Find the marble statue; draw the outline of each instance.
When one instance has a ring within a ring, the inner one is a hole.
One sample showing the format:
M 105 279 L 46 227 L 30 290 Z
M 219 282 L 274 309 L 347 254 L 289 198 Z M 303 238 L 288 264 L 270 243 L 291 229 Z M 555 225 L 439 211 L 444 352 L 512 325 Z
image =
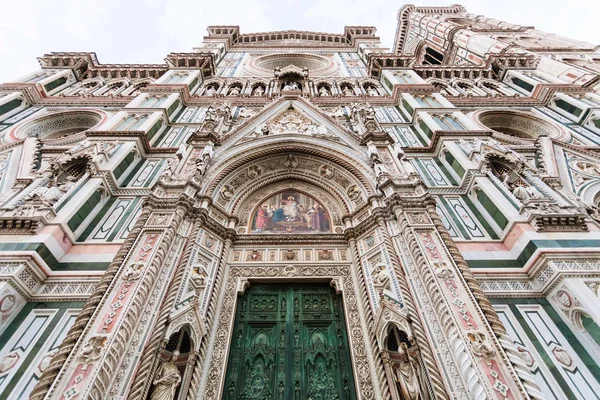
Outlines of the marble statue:
M 154 388 L 150 400 L 173 400 L 177 389 L 181 381 L 181 377 L 176 365 L 175 362 L 178 356 L 178 352 L 176 351 L 169 360 L 162 363 L 159 367 L 156 378 L 153 382 Z

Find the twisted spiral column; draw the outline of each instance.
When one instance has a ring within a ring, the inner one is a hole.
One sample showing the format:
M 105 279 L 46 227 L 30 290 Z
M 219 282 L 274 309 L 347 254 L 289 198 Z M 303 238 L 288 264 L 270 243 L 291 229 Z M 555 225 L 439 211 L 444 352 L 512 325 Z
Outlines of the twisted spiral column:
M 53 356 L 49 366 L 43 373 L 30 395 L 30 400 L 42 400 L 47 394 L 77 342 L 83 335 L 84 330 L 87 326 L 92 316 L 101 302 L 121 265 L 130 251 L 152 211 L 149 207 L 144 207 L 134 226 L 127 237 L 99 282 L 95 288 L 93 293 L 83 307 L 62 343 L 57 353 Z
M 478 303 L 485 317 L 491 325 L 492 329 L 496 336 L 500 336 L 507 333 L 506 330 L 492 306 L 489 300 L 481 288 L 479 284 L 455 243 L 446 229 L 433 204 L 429 204 L 425 207 L 442 240 L 452 257 L 460 271 L 468 286 Z
M 399 282 L 402 297 L 408 314 L 411 320 L 411 325 L 415 335 L 432 387 L 435 396 L 439 399 L 449 399 L 445 386 L 427 337 L 412 297 L 406 278 L 406 273 L 395 255 L 397 254 L 394 247 L 385 222 L 380 216 L 377 221 L 383 236 L 385 246 L 390 258 L 396 276 Z
M 471 291 L 496 337 L 500 346 L 504 351 L 503 357 L 514 367 L 510 371 L 514 380 L 521 383 L 525 391 L 524 396 L 534 399 L 542 399 L 543 396 L 529 369 L 524 362 L 514 347 L 513 343 L 488 298 L 485 294 L 446 228 L 437 212 L 434 204 L 429 203 L 426 207 L 427 211 L 439 234 L 461 273 L 468 287 Z
M 360 259 L 356 243 L 356 239 L 353 238 L 348 241 L 353 255 L 355 270 L 355 275 L 358 282 L 360 294 L 360 303 L 364 312 L 369 335 L 368 340 L 372 355 L 376 363 L 376 371 L 379 387 L 382 393 L 382 397 L 385 399 L 390 397 L 390 390 L 382 358 L 377 356 L 379 353 L 374 325 L 375 324 L 373 312 L 368 300 L 368 293 L 365 281 L 365 279 L 359 279 L 365 275 L 362 272 Z
M 98 374 L 92 382 L 89 398 L 94 399 L 100 399 L 105 398 L 119 366 L 122 361 L 130 342 L 133 333 L 141 319 L 142 312 L 148 305 L 148 301 L 155 286 L 161 268 L 168 256 L 171 247 L 176 236 L 176 227 L 180 226 L 188 210 L 184 204 L 178 206 L 174 209 L 171 225 L 164 229 L 160 242 L 148 264 L 146 271 L 136 288 L 136 291 L 132 298 L 131 305 L 124 313 L 120 324 L 114 331 L 115 338 L 108 348 L 105 358 L 99 365 Z
M 212 300 L 208 303 L 205 319 L 207 323 L 207 332 L 211 332 L 216 321 L 214 317 L 219 308 L 219 304 L 218 299 L 222 289 L 221 287 L 223 283 L 223 274 L 231 246 L 233 242 L 231 238 L 226 238 L 218 265 L 213 286 L 212 293 L 217 295 L 208 296 Z M 187 400 L 196 400 L 196 394 L 199 388 L 202 372 L 202 366 L 204 363 L 209 340 L 203 340 L 200 347 L 197 363 L 194 369 L 188 393 Z
M 174 304 L 193 249 L 193 242 L 197 236 L 202 224 L 196 220 L 193 228 L 184 245 L 185 250 L 178 264 L 174 277 L 169 286 L 164 300 L 162 304 L 160 313 L 154 325 L 152 332 L 141 357 L 135 377 L 128 396 L 128 400 L 140 399 L 144 398 L 150 386 L 152 376 L 157 364 L 157 354 L 164 335 L 164 331 L 168 321 L 169 316 Z

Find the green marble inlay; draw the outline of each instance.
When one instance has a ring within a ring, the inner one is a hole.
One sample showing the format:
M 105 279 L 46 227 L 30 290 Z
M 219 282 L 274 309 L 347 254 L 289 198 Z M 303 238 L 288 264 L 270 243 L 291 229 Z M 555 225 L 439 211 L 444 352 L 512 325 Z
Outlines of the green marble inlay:
M 28 303 L 23 307 L 15 318 L 0 336 L 0 344 L 4 345 L 11 338 L 34 308 L 35 309 L 58 309 L 57 313 L 53 316 L 51 321 L 30 350 L 26 358 L 12 377 L 8 384 L 0 395 L 3 400 L 9 394 L 14 390 L 19 381 L 37 356 L 44 343 L 56 328 L 58 323 L 67 309 L 79 309 L 83 307 L 84 302 L 55 302 L 45 303 Z
M 464 202 L 469 208 L 473 215 L 479 217 L 477 220 L 485 230 L 489 236 L 493 239 L 499 239 L 497 234 L 485 218 L 481 218 L 481 212 L 476 208 L 474 204 L 471 200 L 467 195 L 461 195 L 461 197 Z
M 466 260 L 470 268 L 522 268 L 526 264 L 537 249 L 568 248 L 566 249 L 577 248 L 593 248 L 600 247 L 600 240 L 594 239 L 585 240 L 569 239 L 565 239 L 563 240 L 533 240 L 528 243 L 516 259 L 469 259 Z
M 35 252 L 40 256 L 51 270 L 56 271 L 64 271 L 77 270 L 81 271 L 86 270 L 94 271 L 101 270 L 105 270 L 111 262 L 90 262 L 62 263 L 55 257 L 44 243 L 0 243 L 0 251 L 6 251 L 15 252 L 13 251 Z
M 557 384 L 561 387 L 562 390 L 569 400 L 577 400 L 577 396 L 572 391 L 567 383 L 546 351 L 543 345 L 533 331 L 515 304 L 510 304 L 509 307 L 517 319 L 517 320 L 534 346 L 536 351 L 543 361 L 546 366 L 549 370 Z
M 511 299 L 491 299 L 492 304 L 507 304 L 536 348 L 536 350 L 542 358 L 565 393 L 573 393 L 562 376 L 556 368 L 556 366 L 535 334 L 517 307 L 517 305 L 524 304 L 539 304 L 550 318 L 560 332 L 582 361 L 585 366 L 599 383 L 600 381 L 600 365 L 595 361 L 582 343 L 577 338 L 568 325 L 566 324 L 546 298 L 537 298 L 533 299 L 521 298 L 513 298 Z M 578 397 L 573 394 L 574 399 Z M 557 378 L 556 374 L 560 375 Z

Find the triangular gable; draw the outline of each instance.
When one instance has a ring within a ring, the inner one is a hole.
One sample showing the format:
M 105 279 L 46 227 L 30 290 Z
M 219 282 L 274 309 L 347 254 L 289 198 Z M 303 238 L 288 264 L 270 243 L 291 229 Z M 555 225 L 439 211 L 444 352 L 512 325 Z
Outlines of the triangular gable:
M 255 140 L 265 136 L 284 135 L 306 135 L 329 141 L 335 142 L 358 150 L 360 146 L 358 136 L 342 126 L 334 119 L 303 99 L 295 97 L 283 97 L 247 120 L 221 139 L 224 147 L 234 146 L 240 143 Z
M 560 178 L 563 187 L 568 188 L 575 194 L 588 204 L 593 203 L 600 188 L 600 157 L 595 152 L 569 144 L 554 142 L 556 160 L 561 164 L 558 168 Z

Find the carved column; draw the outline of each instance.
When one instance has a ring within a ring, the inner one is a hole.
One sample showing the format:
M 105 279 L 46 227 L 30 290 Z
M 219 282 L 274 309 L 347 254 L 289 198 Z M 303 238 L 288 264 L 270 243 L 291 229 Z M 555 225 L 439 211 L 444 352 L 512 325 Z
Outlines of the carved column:
M 356 239 L 352 237 L 348 240 L 354 261 L 352 274 L 355 282 L 356 288 L 359 293 L 361 311 L 360 315 L 365 315 L 364 325 L 368 327 L 368 335 L 369 343 L 367 343 L 370 357 L 369 358 L 374 360 L 374 365 L 377 376 L 377 381 L 381 390 L 383 398 L 389 395 L 390 389 L 388 385 L 389 381 L 386 376 L 383 363 L 380 357 L 377 356 L 379 352 L 377 347 L 376 336 L 374 329 L 374 316 L 368 301 L 368 296 L 364 276 L 361 270 L 361 264 L 359 254 L 356 243 Z
M 75 350 L 65 364 L 65 373 L 53 388 L 58 398 L 67 398 L 75 394 L 92 398 L 101 398 L 107 395 L 112 387 L 119 389 L 119 382 L 125 382 L 137 358 L 138 339 L 145 336 L 156 313 L 173 270 L 180 255 L 180 245 L 183 240 L 175 235 L 191 205 L 184 196 L 177 199 L 169 199 L 170 204 L 154 208 L 164 208 L 170 210 L 165 212 L 154 212 L 144 228 L 139 234 L 134 248 L 121 265 L 110 290 L 105 293 L 102 300 L 102 309 L 96 310 L 93 322 L 81 337 Z M 157 200 L 150 198 L 149 202 Z
M 208 340 L 204 340 L 199 351 L 199 357 L 193 373 L 187 400 L 194 400 L 201 385 L 205 384 L 209 374 L 208 373 L 202 374 L 202 369 L 203 365 L 209 365 L 210 359 L 205 359 L 206 353 L 211 352 L 214 345 L 213 341 L 215 340 L 214 335 L 218 326 L 218 321 L 215 321 L 215 317 L 218 313 L 222 305 L 222 300 L 224 296 L 223 289 L 224 276 L 226 272 L 227 259 L 233 242 L 232 237 L 226 237 L 216 274 L 212 292 L 210 296 L 211 301 L 208 305 L 205 318 L 208 324 L 208 328 L 209 336 Z
M 30 395 L 30 399 L 37 400 L 41 400 L 45 397 L 73 349 L 77 342 L 81 337 L 84 330 L 88 325 L 92 316 L 105 295 L 122 263 L 131 250 L 143 227 L 147 221 L 151 213 L 150 207 L 144 207 L 136 223 L 103 276 L 90 297 L 82 309 L 61 345 L 58 351 L 53 357 L 48 367 L 43 373 L 39 381 Z
M 396 256 L 396 252 L 391 240 L 388 229 L 382 216 L 378 216 L 377 222 L 382 233 L 386 249 L 390 255 L 390 259 L 402 293 L 402 298 L 415 334 L 417 343 L 421 350 L 422 356 L 426 371 L 432 386 L 435 398 L 444 399 L 449 398 L 440 372 L 432 351 L 429 345 L 429 339 L 425 333 L 421 319 L 414 303 L 413 296 L 406 280 L 406 273 Z M 392 385 L 393 381 L 388 384 Z
M 442 240 L 463 277 L 487 321 L 497 338 L 499 343 L 505 352 L 504 357 L 507 358 L 514 368 L 516 375 L 511 371 L 513 378 L 520 380 L 529 395 L 535 399 L 542 398 L 542 394 L 529 368 L 515 347 L 493 307 L 477 281 L 455 243 L 446 229 L 437 211 L 434 203 L 428 202 L 426 207 L 427 212 Z
M 412 285 L 417 288 L 423 314 L 429 319 L 429 325 L 441 361 L 452 388 L 458 395 L 476 398 L 483 396 L 491 398 L 530 398 L 531 394 L 526 391 L 513 366 L 508 359 L 484 313 L 455 260 L 454 256 L 458 251 L 455 245 L 452 252 L 447 248 L 432 219 L 429 218 L 433 205 L 424 198 L 419 201 L 409 201 L 395 197 L 396 203 L 411 206 L 395 207 L 395 212 L 400 223 L 399 231 L 403 233 L 397 238 L 404 258 L 412 258 L 411 265 Z M 425 202 L 428 208 L 422 207 Z
M 176 270 L 175 275 L 167 290 L 166 296 L 163 302 L 159 316 L 155 323 L 151 334 L 148 340 L 138 366 L 133 383 L 129 392 L 128 399 L 141 399 L 145 398 L 151 383 L 158 361 L 158 353 L 160 345 L 164 338 L 164 334 L 168 319 L 174 305 L 179 290 L 182 284 L 182 279 L 185 274 L 193 247 L 192 244 L 197 237 L 200 229 L 202 225 L 200 221 L 196 221 L 191 232 L 188 237 L 185 244 L 185 250 L 180 260 Z

